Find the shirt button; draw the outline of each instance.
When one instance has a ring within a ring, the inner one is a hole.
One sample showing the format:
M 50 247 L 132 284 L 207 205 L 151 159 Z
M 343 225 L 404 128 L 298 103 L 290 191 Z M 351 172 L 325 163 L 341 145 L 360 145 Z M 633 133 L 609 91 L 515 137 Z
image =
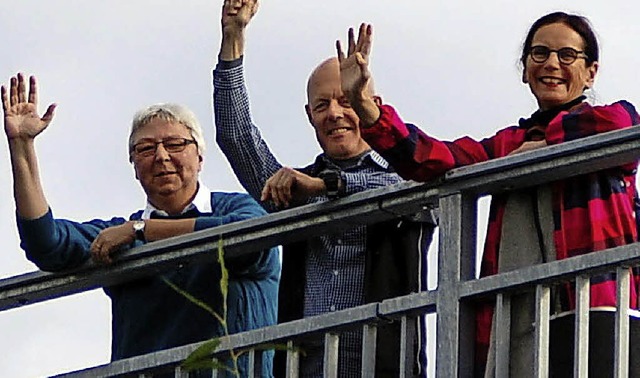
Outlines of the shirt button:
M 337 244 L 341 245 L 342 244 L 342 240 L 341 239 L 337 239 L 336 243 L 337 241 Z
M 335 305 L 331 305 L 330 308 L 331 311 L 335 311 L 336 309 Z
M 333 270 L 333 274 L 334 276 L 338 276 L 339 273 L 338 270 Z

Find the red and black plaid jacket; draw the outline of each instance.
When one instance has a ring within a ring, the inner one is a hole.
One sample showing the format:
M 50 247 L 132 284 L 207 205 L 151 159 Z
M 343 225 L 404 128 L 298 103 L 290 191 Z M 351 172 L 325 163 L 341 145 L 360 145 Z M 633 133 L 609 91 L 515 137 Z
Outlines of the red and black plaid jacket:
M 574 177 L 552 183 L 552 195 L 554 226 L 554 239 L 558 260 L 631 243 L 637 240 L 633 201 L 636 196 L 635 174 L 637 161 L 623 166 Z M 450 169 L 505 156 L 528 140 L 527 126 L 512 126 L 501 130 L 491 137 L 478 141 L 466 137 L 450 142 L 440 141 L 429 136 L 415 126 L 403 122 L 392 107 L 383 104 L 380 119 L 372 127 L 362 130 L 362 137 L 390 163 L 403 178 L 419 181 L 427 181 L 441 175 Z M 563 111 L 550 121 L 544 130 L 544 137 L 548 146 L 596 134 L 640 124 L 640 118 L 633 105 L 625 101 L 620 101 L 608 106 L 592 106 L 585 102 L 568 111 Z M 481 267 L 481 277 L 498 273 L 498 255 L 506 195 L 494 195 L 491 202 L 488 227 Z M 480 306 L 477 312 L 476 351 L 476 366 L 482 372 L 488 351 L 493 305 Z M 615 275 L 610 274 L 605 276 L 593 277 L 591 281 L 591 306 L 616 306 Z M 637 296 L 640 292 L 640 278 L 636 276 L 632 279 L 631 308 L 638 308 Z M 565 304 L 566 310 L 574 308 L 574 297 L 568 284 Z

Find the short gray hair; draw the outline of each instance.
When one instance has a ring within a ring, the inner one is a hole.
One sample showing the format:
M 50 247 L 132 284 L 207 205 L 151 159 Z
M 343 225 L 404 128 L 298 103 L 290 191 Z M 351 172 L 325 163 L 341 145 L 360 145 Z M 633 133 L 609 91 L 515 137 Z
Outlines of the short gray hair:
M 160 103 L 151 105 L 136 112 L 133 118 L 129 139 L 129 152 L 132 152 L 134 143 L 133 136 L 139 129 L 154 119 L 160 119 L 172 122 L 177 122 L 183 125 L 189 129 L 191 135 L 197 144 L 199 154 L 203 156 L 206 149 L 206 145 L 204 139 L 201 126 L 193 112 L 183 105 L 171 103 Z

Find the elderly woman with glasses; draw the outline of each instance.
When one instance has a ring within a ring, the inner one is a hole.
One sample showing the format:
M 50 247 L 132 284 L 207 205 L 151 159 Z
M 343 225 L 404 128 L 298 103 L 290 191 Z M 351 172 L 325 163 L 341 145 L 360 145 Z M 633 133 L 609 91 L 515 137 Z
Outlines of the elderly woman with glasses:
M 610 105 L 595 106 L 585 102 L 584 92 L 592 87 L 599 67 L 598 41 L 586 17 L 556 12 L 541 17 L 531 27 L 525 39 L 520 60 L 523 66 L 522 81 L 528 85 L 540 108 L 529 117 L 499 131 L 494 136 L 478 141 L 466 136 L 451 142 L 437 140 L 414 126 L 403 122 L 397 112 L 389 105 L 378 106 L 364 89 L 371 78 L 367 60 L 371 42 L 371 26 L 361 25 L 357 43 L 351 30 L 346 58 L 338 42 L 337 48 L 341 67 L 343 89 L 360 118 L 363 138 L 388 161 L 403 178 L 427 182 L 450 169 L 605 132 L 629 127 L 640 123 L 640 116 L 628 101 L 620 101 Z M 481 269 L 482 277 L 544 262 L 562 259 L 636 242 L 637 235 L 634 211 L 636 162 L 614 168 L 565 179 L 525 190 L 494 195 L 491 204 L 488 229 Z M 511 298 L 511 332 L 509 376 L 526 377 L 533 373 L 533 350 L 534 294 L 520 293 Z M 476 376 L 492 376 L 496 373 L 491 356 L 496 352 L 492 329 L 493 305 L 486 305 L 477 310 Z M 615 276 L 608 274 L 591 278 L 591 307 L 616 305 Z M 575 303 L 572 285 L 564 285 L 553 293 L 553 312 L 573 310 Z M 590 369 L 597 367 L 593 360 L 612 359 L 613 347 L 605 353 L 591 359 Z M 638 287 L 632 282 L 631 293 L 631 307 L 637 308 Z M 572 363 L 570 356 L 564 365 L 570 376 Z M 564 375 L 553 362 L 552 374 Z M 590 376 L 602 376 L 593 369 Z M 598 345 L 592 342 L 590 347 L 593 352 Z
M 102 264 L 110 264 L 114 254 L 149 242 L 264 215 L 266 211 L 247 194 L 212 192 L 199 181 L 199 173 L 202 168 L 205 145 L 201 128 L 194 114 L 182 105 L 160 104 L 147 107 L 135 115 L 129 139 L 130 161 L 148 199 L 142 208 L 127 219 L 119 217 L 82 223 L 55 218 L 47 202 L 39 177 L 34 140 L 53 120 L 55 105 L 50 106 L 41 118 L 37 112 L 37 85 L 34 77 L 30 77 L 28 94 L 25 77 L 20 74 L 10 80 L 9 91 L 3 86 L 1 91 L 5 131 L 8 141 L 13 174 L 17 221 L 22 246 L 30 260 L 44 271 L 58 271 L 78 267 L 91 259 Z M 224 258 L 229 277 L 225 305 L 220 283 L 223 273 L 215 252 L 207 261 L 178 267 L 161 275 L 148 276 L 104 288 L 112 303 L 112 361 L 201 341 L 212 338 L 275 324 L 280 266 L 277 248 Z M 208 311 L 188 299 L 173 286 L 192 295 L 227 321 L 224 326 Z M 271 377 L 273 352 L 264 352 L 260 377 Z M 240 357 L 238 368 L 240 376 L 248 375 L 248 358 Z

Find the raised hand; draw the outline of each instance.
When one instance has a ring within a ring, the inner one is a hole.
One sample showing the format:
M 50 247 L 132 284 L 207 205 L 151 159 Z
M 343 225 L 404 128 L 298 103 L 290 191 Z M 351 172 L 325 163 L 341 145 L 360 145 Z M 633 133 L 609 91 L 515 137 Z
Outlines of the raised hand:
M 283 167 L 267 180 L 263 189 L 261 196 L 261 201 L 271 201 L 278 207 L 289 207 L 292 202 L 297 201 L 303 201 L 309 198 L 321 195 L 326 189 L 323 179 L 309 176 L 290 167 Z
M 224 33 L 242 32 L 246 27 L 251 19 L 257 11 L 258 7 L 258 0 L 225 0 L 223 4 L 223 8 L 221 20 L 222 24 L 222 29 Z
M 23 73 L 18 73 L 17 77 L 10 78 L 10 87 L 9 92 L 3 85 L 0 89 L 4 114 L 4 128 L 8 139 L 33 139 L 45 129 L 49 125 L 53 118 L 56 105 L 54 104 L 49 105 L 44 115 L 40 117 L 37 111 L 38 96 L 36 78 L 30 75 L 29 82 L 29 90 L 27 95 L 26 85 Z
M 341 83 L 343 92 L 351 102 L 355 102 L 368 95 L 367 92 L 371 76 L 368 66 L 372 42 L 372 26 L 369 24 L 360 24 L 357 42 L 355 39 L 353 27 L 348 30 L 348 44 L 347 55 L 344 54 L 340 41 L 336 41 L 337 58 L 340 64 Z

